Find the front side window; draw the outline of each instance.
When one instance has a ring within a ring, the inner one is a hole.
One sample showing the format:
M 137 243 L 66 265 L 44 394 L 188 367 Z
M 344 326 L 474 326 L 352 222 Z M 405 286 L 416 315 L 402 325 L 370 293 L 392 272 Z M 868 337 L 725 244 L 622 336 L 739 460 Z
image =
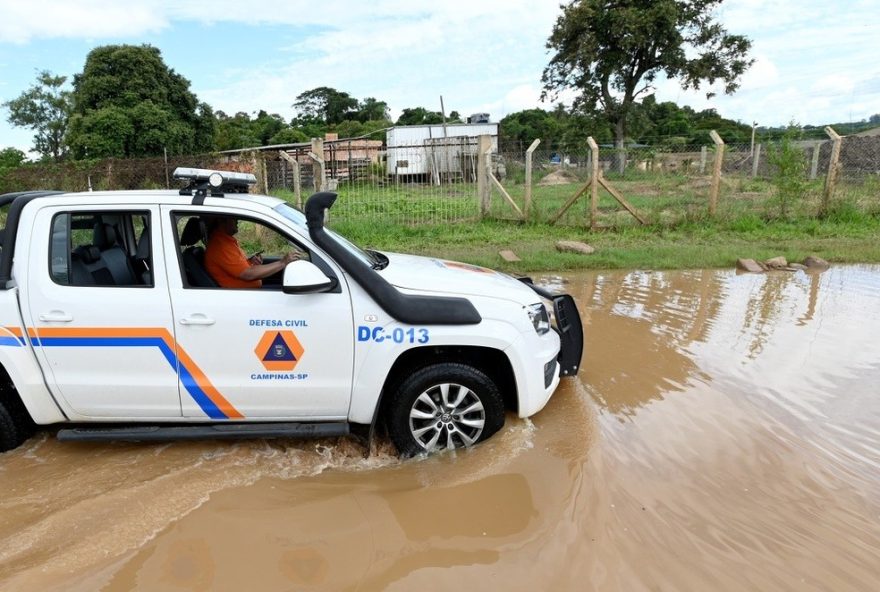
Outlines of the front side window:
M 264 223 L 250 218 L 223 214 L 190 214 L 176 213 L 174 223 L 177 234 L 184 285 L 192 288 L 281 289 L 284 265 L 291 259 L 311 259 L 308 251 L 284 234 Z
M 55 215 L 51 227 L 49 272 L 53 281 L 59 285 L 74 286 L 152 287 L 153 283 L 152 270 L 152 253 L 149 231 L 150 221 L 149 212 L 100 211 L 96 212 L 68 212 Z

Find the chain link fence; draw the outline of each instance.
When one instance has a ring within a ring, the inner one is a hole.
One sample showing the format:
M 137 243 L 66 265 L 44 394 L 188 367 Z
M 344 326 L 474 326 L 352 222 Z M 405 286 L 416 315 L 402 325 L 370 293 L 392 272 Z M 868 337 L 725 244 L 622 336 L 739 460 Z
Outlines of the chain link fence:
M 333 220 L 353 220 L 412 225 L 439 225 L 473 221 L 485 216 L 501 219 L 521 219 L 581 226 L 589 225 L 592 154 L 587 145 L 577 151 L 542 142 L 531 156 L 531 185 L 526 185 L 527 151 L 523 144 L 496 143 L 482 166 L 476 137 L 434 139 L 418 145 L 388 147 L 378 140 L 353 139 L 305 144 L 259 152 L 151 158 L 30 164 L 0 171 L 0 193 L 37 189 L 57 189 L 69 191 L 177 188 L 171 172 L 179 166 L 254 172 L 259 181 L 257 189 L 299 204 L 318 187 L 339 192 L 340 198 L 332 210 Z M 631 146 L 620 152 L 609 146 L 598 146 L 598 164 L 605 187 L 600 187 L 598 205 L 599 225 L 620 227 L 639 223 L 610 192 L 618 193 L 647 223 L 668 225 L 707 218 L 716 152 L 716 146 L 672 146 L 658 141 L 658 146 Z M 782 146 L 778 143 L 724 144 L 716 216 L 736 218 L 745 215 L 766 217 L 779 214 L 779 181 Z M 880 213 L 880 137 L 843 137 L 839 148 L 838 179 L 830 205 L 843 203 L 873 213 Z M 828 173 L 834 152 L 832 140 L 810 140 L 790 143 L 788 176 L 794 175 L 799 193 L 789 206 L 788 214 L 816 217 L 823 209 Z M 563 214 L 559 213 L 580 192 Z
M 387 147 L 378 141 L 360 140 L 346 140 L 323 143 L 323 163 L 316 160 L 313 146 L 287 149 L 285 158 L 271 153 L 265 154 L 268 191 L 298 204 L 316 188 L 315 178 L 323 173 L 323 188 L 339 192 L 340 196 L 332 211 L 333 220 L 355 220 L 372 219 L 398 224 L 440 224 L 477 219 L 480 213 L 477 200 L 477 169 L 476 138 L 449 138 L 421 144 Z
M 598 163 L 602 178 L 650 223 L 671 224 L 705 218 L 707 214 L 717 150 L 715 146 L 631 146 L 620 152 L 609 145 L 599 145 Z M 782 142 L 725 144 L 722 151 L 717 215 L 735 218 L 747 215 L 766 217 L 779 214 L 780 161 L 789 158 L 785 174 L 794 177 L 800 194 L 788 210 L 789 215 L 817 216 L 822 210 L 833 149 L 832 140 L 791 141 L 784 155 Z M 588 182 L 591 176 L 592 154 L 587 145 L 577 151 L 543 143 L 532 154 L 532 197 L 529 218 L 542 221 L 552 219 Z M 844 137 L 841 142 L 836 185 L 830 207 L 843 203 L 880 215 L 880 137 Z M 525 207 L 526 152 L 521 142 L 501 146 L 501 159 L 507 174 L 501 184 L 520 207 Z M 600 188 L 598 206 L 601 226 L 624 226 L 639 223 L 605 188 Z M 557 221 L 562 224 L 589 225 L 590 194 L 587 190 Z M 515 211 L 503 200 L 493 195 L 491 211 L 495 217 L 516 217 Z

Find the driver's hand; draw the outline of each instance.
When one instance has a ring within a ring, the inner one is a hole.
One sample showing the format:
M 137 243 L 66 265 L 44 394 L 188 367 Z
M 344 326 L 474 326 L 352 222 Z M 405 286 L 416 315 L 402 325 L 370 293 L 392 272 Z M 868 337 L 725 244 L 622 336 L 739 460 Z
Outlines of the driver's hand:
M 283 259 L 285 264 L 298 260 L 300 258 L 298 253 L 293 252 L 289 252 L 285 254 Z

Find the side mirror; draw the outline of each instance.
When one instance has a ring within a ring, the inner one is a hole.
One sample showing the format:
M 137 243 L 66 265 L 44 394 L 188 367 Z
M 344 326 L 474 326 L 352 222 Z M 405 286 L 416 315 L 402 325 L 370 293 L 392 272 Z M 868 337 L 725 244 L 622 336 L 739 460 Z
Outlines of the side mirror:
M 289 294 L 305 294 L 325 292 L 334 289 L 337 280 L 329 278 L 315 265 L 309 261 L 301 260 L 290 262 L 285 268 L 283 278 L 283 292 Z

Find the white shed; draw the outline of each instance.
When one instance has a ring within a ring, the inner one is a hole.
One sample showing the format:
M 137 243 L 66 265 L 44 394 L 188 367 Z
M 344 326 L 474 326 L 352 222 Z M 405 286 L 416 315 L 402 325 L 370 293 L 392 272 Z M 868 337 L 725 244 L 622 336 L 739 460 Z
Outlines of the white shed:
M 486 124 L 441 124 L 393 127 L 386 132 L 387 160 L 387 170 L 391 175 L 461 174 L 466 165 L 476 159 L 477 138 L 482 135 L 491 136 L 493 151 L 498 152 L 498 123 L 488 123 Z

